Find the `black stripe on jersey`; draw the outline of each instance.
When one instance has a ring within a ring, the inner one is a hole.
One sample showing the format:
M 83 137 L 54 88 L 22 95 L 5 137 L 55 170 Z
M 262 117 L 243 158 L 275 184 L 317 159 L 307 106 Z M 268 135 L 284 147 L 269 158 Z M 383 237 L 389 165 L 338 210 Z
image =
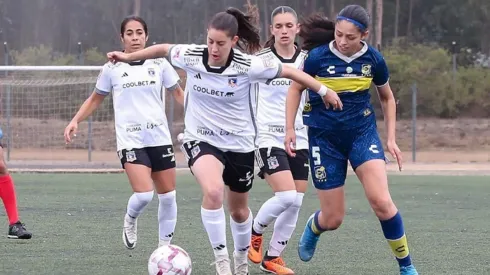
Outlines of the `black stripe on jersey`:
M 262 50 L 257 53 L 256 52 L 256 56 L 258 56 L 266 54 L 271 52 L 271 49 L 270 48 L 266 48 Z
M 236 63 L 243 65 L 247 67 L 251 67 L 251 62 L 242 61 L 235 58 L 233 58 L 233 61 Z
M 146 60 L 138 60 L 140 61 L 135 61 L 127 63 L 131 66 L 140 66 L 144 64 Z
M 283 63 L 295 63 L 297 58 L 301 52 L 300 48 L 295 43 L 296 47 L 296 50 L 292 58 L 288 59 L 286 58 L 284 58 L 278 54 L 274 46 L 273 44 L 270 48 L 273 54 Z
M 251 65 L 251 60 L 250 58 L 246 58 L 246 57 L 238 53 L 235 54 L 233 59 L 236 61 L 244 62 L 245 63 L 249 63 L 247 64 Z
M 202 62 L 207 72 L 215 73 L 220 74 L 224 72 L 230 65 L 233 59 L 234 55 L 234 51 L 232 48 L 231 50 L 226 63 L 225 66 L 221 67 L 217 67 L 219 68 L 209 66 L 208 62 L 209 60 L 209 53 L 206 49 L 203 53 L 202 56 Z

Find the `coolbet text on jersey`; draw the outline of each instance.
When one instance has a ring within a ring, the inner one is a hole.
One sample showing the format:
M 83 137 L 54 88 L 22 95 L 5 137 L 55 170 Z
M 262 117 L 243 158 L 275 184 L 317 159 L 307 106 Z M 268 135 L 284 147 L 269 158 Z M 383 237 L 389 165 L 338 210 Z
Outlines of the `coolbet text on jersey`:
M 349 57 L 344 55 L 335 49 L 333 42 L 329 44 L 320 46 L 310 51 L 304 65 L 304 71 L 331 89 L 337 92 L 343 104 L 343 110 L 326 109 L 322 99 L 315 92 L 309 91 L 309 103 L 305 107 L 303 115 L 305 125 L 309 126 L 308 133 L 310 145 L 310 156 L 311 170 L 316 188 L 323 189 L 332 189 L 344 185 L 347 169 L 347 159 L 354 169 L 370 159 L 385 159 L 383 147 L 376 129 L 376 118 L 370 100 L 369 90 L 372 82 L 379 87 L 387 84 L 389 77 L 387 66 L 383 58 L 379 52 L 365 43 L 359 52 Z
M 284 149 L 285 127 L 285 103 L 288 89 L 292 82 L 292 80 L 284 78 L 278 78 L 266 83 L 260 83 L 256 84 L 255 88 L 257 96 L 257 103 L 256 118 L 258 129 L 258 134 L 257 143 L 259 148 L 275 147 Z M 292 58 L 286 59 L 279 56 L 273 47 L 267 48 L 256 54 L 259 57 L 277 62 L 281 62 L 284 66 L 290 66 L 297 69 L 301 69 L 303 65 L 306 56 L 306 52 L 298 49 Z M 307 133 L 306 128 L 303 123 L 302 112 L 305 104 L 306 92 L 302 96 L 300 105 L 295 120 L 295 126 L 297 138 L 296 143 L 296 149 L 308 149 L 308 144 Z
M 168 57 L 172 65 L 184 69 L 187 73 L 187 77 L 185 97 L 185 120 L 184 143 L 191 141 L 198 141 L 205 142 L 223 151 L 244 152 L 252 152 L 255 148 L 254 142 L 256 134 L 256 128 L 252 104 L 252 93 L 251 88 L 253 83 L 268 82 L 280 75 L 282 68 L 281 64 L 243 53 L 236 49 L 232 50 L 225 66 L 221 67 L 212 67 L 208 65 L 208 51 L 206 45 L 193 45 L 176 45 L 171 48 Z
M 109 62 L 104 65 L 97 81 L 95 91 L 101 95 L 108 95 L 112 90 L 113 101 L 115 113 L 115 122 L 117 145 L 117 150 L 150 147 L 154 146 L 171 145 L 172 141 L 168 128 L 168 124 L 165 112 L 165 103 L 164 88 L 171 89 L 177 85 L 180 80 L 178 75 L 166 59 L 159 58 L 127 63 L 120 62 L 113 64 Z

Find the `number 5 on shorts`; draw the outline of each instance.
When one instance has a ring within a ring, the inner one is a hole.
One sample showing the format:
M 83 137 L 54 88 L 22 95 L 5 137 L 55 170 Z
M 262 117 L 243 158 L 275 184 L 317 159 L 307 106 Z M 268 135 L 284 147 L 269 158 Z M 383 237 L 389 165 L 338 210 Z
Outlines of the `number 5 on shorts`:
M 317 166 L 321 165 L 320 150 L 321 149 L 317 146 L 312 146 L 312 156 L 314 160 L 314 165 Z

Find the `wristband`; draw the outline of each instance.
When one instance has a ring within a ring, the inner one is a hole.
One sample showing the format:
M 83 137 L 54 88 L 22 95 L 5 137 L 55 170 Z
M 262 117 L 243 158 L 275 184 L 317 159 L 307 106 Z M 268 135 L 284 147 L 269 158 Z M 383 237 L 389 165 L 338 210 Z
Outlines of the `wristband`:
M 320 95 L 322 97 L 323 97 L 327 94 L 328 88 L 326 86 L 322 85 L 319 91 L 317 92 L 319 96 Z

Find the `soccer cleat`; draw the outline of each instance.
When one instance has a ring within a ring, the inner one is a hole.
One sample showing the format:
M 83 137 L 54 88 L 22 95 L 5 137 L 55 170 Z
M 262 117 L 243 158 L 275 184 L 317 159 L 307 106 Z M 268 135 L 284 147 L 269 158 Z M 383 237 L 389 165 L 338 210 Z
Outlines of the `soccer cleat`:
M 262 247 L 263 237 L 261 236 L 252 234 L 251 243 L 248 253 L 248 259 L 252 262 L 256 264 L 259 264 L 262 260 Z
M 400 275 L 418 275 L 418 273 L 413 265 L 408 265 L 410 266 L 404 266 L 400 267 Z
M 316 249 L 316 246 L 320 236 L 314 233 L 311 228 L 313 221 L 314 217 L 314 213 L 313 215 L 311 215 L 306 224 L 304 231 L 301 236 L 298 247 L 298 252 L 299 256 L 302 261 L 306 262 L 310 261 L 314 254 Z
M 216 257 L 216 261 L 211 264 L 216 266 L 216 275 L 233 275 L 232 271 L 231 270 L 231 266 L 229 257 L 226 255 L 224 256 L 218 256 Z
M 9 226 L 8 234 L 8 238 L 11 239 L 31 239 L 32 235 L 25 227 L 25 224 L 24 224 L 19 221 Z
M 127 213 L 124 218 L 124 224 L 122 238 L 125 246 L 129 249 L 134 249 L 136 245 L 137 241 L 137 219 L 130 217 Z
M 264 259 L 261 264 L 260 267 L 261 270 L 268 273 L 280 275 L 295 275 L 294 271 L 287 267 L 284 261 L 281 257 L 267 257 L 270 259 Z
M 233 255 L 234 257 L 234 275 L 248 275 L 249 273 L 248 268 L 249 264 L 248 263 L 247 254 L 243 253 L 243 255 L 237 255 L 237 253 L 235 251 Z

